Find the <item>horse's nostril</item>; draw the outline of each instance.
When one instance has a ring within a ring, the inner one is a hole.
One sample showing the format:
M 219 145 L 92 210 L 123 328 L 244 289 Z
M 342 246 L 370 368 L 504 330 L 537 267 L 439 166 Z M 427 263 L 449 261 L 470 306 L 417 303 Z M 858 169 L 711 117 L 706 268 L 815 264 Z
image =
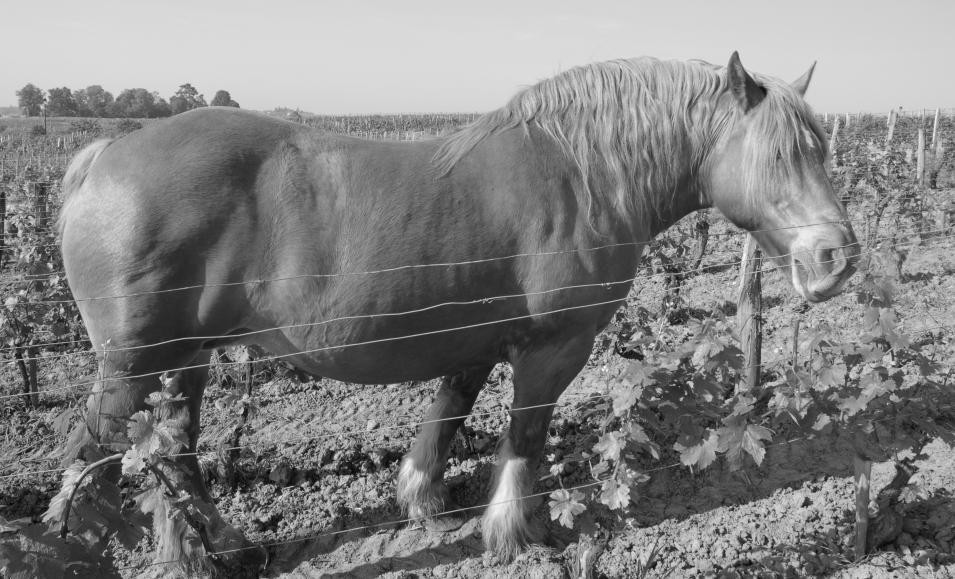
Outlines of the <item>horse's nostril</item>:
M 817 259 L 817 263 L 825 268 L 830 267 L 834 264 L 834 249 L 825 248 L 818 251 Z
M 830 275 L 840 275 L 848 268 L 849 264 L 846 253 L 845 248 L 840 247 L 824 250 L 830 267 Z

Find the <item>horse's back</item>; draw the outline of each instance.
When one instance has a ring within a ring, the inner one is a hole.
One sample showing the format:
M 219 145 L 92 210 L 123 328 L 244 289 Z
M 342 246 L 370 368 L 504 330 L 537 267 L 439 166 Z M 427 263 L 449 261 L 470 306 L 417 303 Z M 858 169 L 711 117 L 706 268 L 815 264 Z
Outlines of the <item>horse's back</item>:
M 352 309 L 381 304 L 379 294 L 390 282 L 377 275 L 372 286 L 356 277 L 334 278 L 323 273 L 368 270 L 399 264 L 442 260 L 440 252 L 456 245 L 427 243 L 436 223 L 427 216 L 448 213 L 432 204 L 441 196 L 429 163 L 435 147 L 428 144 L 382 143 L 329 134 L 254 113 L 215 108 L 193 111 L 139 130 L 98 149 L 95 154 L 80 153 L 61 218 L 63 253 L 68 279 L 94 341 L 149 343 L 192 335 L 224 336 L 238 330 L 296 324 L 322 316 L 341 315 L 344 302 Z

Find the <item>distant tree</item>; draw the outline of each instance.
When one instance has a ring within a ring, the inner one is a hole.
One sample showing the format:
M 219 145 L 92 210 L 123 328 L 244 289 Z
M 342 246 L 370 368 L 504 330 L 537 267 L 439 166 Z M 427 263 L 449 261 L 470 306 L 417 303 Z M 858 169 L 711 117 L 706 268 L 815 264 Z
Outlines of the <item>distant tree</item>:
M 78 116 L 79 110 L 76 101 L 74 100 L 72 91 L 66 87 L 60 87 L 47 90 L 48 95 L 46 108 L 48 116 Z
M 211 106 L 225 106 L 239 108 L 239 105 L 236 101 L 232 100 L 230 93 L 225 90 L 218 90 L 210 103 Z
M 180 86 L 174 95 L 169 99 L 169 104 L 173 115 L 197 108 L 207 106 L 204 96 L 200 94 L 191 84 L 187 83 Z
M 24 115 L 33 117 L 41 114 L 43 105 L 46 99 L 42 89 L 30 83 L 29 83 L 15 93 L 18 98 L 18 104 Z
M 109 116 L 109 107 L 114 102 L 114 98 L 112 94 L 99 85 L 90 85 L 86 89 L 74 91 L 73 96 L 77 104 L 79 116 L 86 116 L 103 118 Z
M 72 95 L 78 111 L 78 116 L 83 117 L 91 117 L 95 116 L 92 110 L 89 106 L 87 97 L 85 91 L 81 89 L 74 90 Z
M 157 118 L 172 116 L 171 106 L 165 99 L 161 97 L 157 91 L 153 91 L 154 104 L 152 117 Z
M 154 118 L 169 115 L 169 105 L 155 93 L 143 88 L 135 88 L 133 89 L 126 89 L 121 92 L 109 108 L 110 116 L 130 118 Z

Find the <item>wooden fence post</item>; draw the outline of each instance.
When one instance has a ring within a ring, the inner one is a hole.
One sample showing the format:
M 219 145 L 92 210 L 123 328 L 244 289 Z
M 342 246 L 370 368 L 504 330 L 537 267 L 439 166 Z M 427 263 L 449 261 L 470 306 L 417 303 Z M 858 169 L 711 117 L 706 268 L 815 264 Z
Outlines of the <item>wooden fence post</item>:
M 690 271 L 699 274 L 701 265 L 706 249 L 708 242 L 708 234 L 710 226 L 707 215 L 707 210 L 697 212 L 698 218 L 695 226 L 698 243 L 698 249 L 696 254 L 693 259 L 693 264 Z
M 798 364 L 799 342 L 799 336 L 800 332 L 801 318 L 796 317 L 793 326 L 793 340 L 792 345 L 791 366 L 794 372 Z
M 925 133 L 923 128 L 918 128 L 917 167 L 916 173 L 917 185 L 920 190 L 924 188 L 925 176 Z
M 894 133 L 897 117 L 897 113 L 895 109 L 891 109 L 889 115 L 889 117 L 887 122 L 888 126 L 888 131 L 886 139 L 886 143 L 887 145 L 891 143 Z
M 40 227 L 45 226 L 49 213 L 48 198 L 49 182 L 37 181 L 31 184 L 32 194 L 33 194 L 34 212 L 38 223 Z
M 855 559 L 860 560 L 865 556 L 867 549 L 867 538 L 869 522 L 868 508 L 870 497 L 871 462 L 857 453 L 854 459 L 855 505 Z
M 0 181 L 0 268 L 3 265 L 5 249 L 5 240 L 6 230 L 5 226 L 7 202 L 6 195 L 7 187 Z
M 830 138 L 829 147 L 831 161 L 831 165 L 834 166 L 836 163 L 836 151 L 837 139 L 840 126 L 840 120 L 839 116 L 834 118 L 833 126 Z
M 937 147 L 938 141 L 938 130 L 940 119 L 940 108 L 936 108 L 934 118 L 933 124 L 932 139 L 931 143 L 933 148 Z
M 755 238 L 750 235 L 746 237 L 742 258 L 740 287 L 737 305 L 737 321 L 744 358 L 745 379 L 737 385 L 737 393 L 754 391 L 759 387 L 761 372 L 761 253 Z

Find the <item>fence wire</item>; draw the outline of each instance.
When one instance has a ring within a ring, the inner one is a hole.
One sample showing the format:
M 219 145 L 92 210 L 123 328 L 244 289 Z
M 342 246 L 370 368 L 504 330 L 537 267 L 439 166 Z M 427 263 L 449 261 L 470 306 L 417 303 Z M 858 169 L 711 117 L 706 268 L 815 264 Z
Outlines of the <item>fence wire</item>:
M 442 328 L 405 335 L 359 341 L 352 343 L 308 348 L 285 354 L 271 355 L 260 358 L 256 361 L 279 361 L 303 355 L 424 337 L 489 326 L 591 308 L 625 303 L 629 296 L 564 307 L 542 312 L 529 313 L 496 320 L 483 321 L 449 328 Z M 43 393 L 47 394 L 66 391 L 92 385 L 98 382 L 104 383 L 118 381 L 124 381 L 161 375 L 168 372 L 172 373 L 209 367 L 211 363 L 201 363 L 147 373 L 119 376 L 104 377 L 98 380 L 84 381 L 65 386 L 43 389 Z M 376 317 L 406 315 L 417 313 L 424 310 L 408 310 L 410 311 L 386 314 L 368 314 L 364 316 L 349 316 L 323 321 L 306 323 L 294 326 L 312 326 L 326 324 L 332 321 L 355 319 L 359 317 Z M 589 284 L 585 287 L 609 287 L 615 284 L 632 283 L 640 275 L 623 281 Z M 514 295 L 509 297 L 527 296 L 576 287 L 577 286 Z M 0 395 L 0 400 L 24 397 L 24 393 Z M 219 362 L 220 367 L 225 367 L 245 364 L 245 362 Z M 815 262 L 807 262 L 807 266 L 834 262 L 832 259 Z M 790 267 L 777 265 L 764 270 L 768 272 Z M 482 298 L 465 304 L 478 304 L 486 302 L 487 298 Z M 193 340 L 194 336 L 170 341 Z M 113 351 L 122 351 L 130 348 L 118 348 Z M 463 305 L 456 302 L 448 302 L 452 305 Z M 277 331 L 273 327 L 264 331 Z M 425 309 L 432 309 L 438 306 L 430 306 Z M 867 253 L 873 253 L 881 250 L 873 250 Z
M 661 271 L 649 274 L 639 274 L 623 279 L 572 285 L 531 292 L 480 297 L 471 300 L 444 302 L 406 311 L 350 315 L 323 321 L 293 324 L 262 329 L 239 334 L 225 334 L 177 338 L 155 343 L 121 348 L 102 348 L 103 353 L 149 348 L 183 341 L 234 340 L 270 332 L 328 324 L 333 322 L 367 318 L 397 316 L 420 313 L 442 307 L 458 305 L 471 305 L 559 292 L 568 290 L 618 286 L 661 277 L 688 277 L 706 272 L 715 268 L 736 267 L 746 263 L 747 259 L 688 267 L 703 258 L 687 256 L 670 262 L 669 266 L 684 266 L 678 271 Z M 331 274 L 312 274 L 217 284 L 197 285 L 88 299 L 118 299 L 213 287 L 266 284 L 301 279 L 371 275 L 421 267 L 446 267 L 491 261 L 497 259 L 514 259 L 515 255 L 506 257 L 438 264 L 412 265 L 371 271 Z M 888 240 L 897 242 L 890 246 L 894 248 L 917 243 L 913 241 L 898 241 L 899 237 L 920 236 L 931 236 L 920 241 L 921 246 L 949 239 L 954 235 L 951 228 L 903 232 L 870 239 L 872 246 Z M 44 305 L 61 305 L 85 300 L 20 300 L 15 298 L 9 305 L 25 307 Z M 53 342 L 33 342 L 28 346 L 41 349 L 56 346 L 77 344 L 76 340 Z M 576 249 L 557 252 L 522 253 L 518 257 L 532 257 L 575 253 Z M 702 256 L 712 259 L 719 256 L 738 255 L 737 251 L 727 250 Z M 73 355 L 69 353 L 58 355 L 20 358 L 26 360 L 52 360 L 59 356 Z M 860 257 L 883 251 L 888 246 L 880 245 L 875 248 L 860 252 Z M 25 346 L 0 347 L 0 352 L 18 351 Z M 779 265 L 761 270 L 767 273 L 788 267 Z M 620 243 L 590 249 L 594 251 L 620 246 Z M 793 253 L 784 253 L 776 258 L 781 259 L 792 257 Z M 805 265 L 816 265 L 832 261 L 807 262 Z M 848 245 L 829 249 L 847 249 Z M 774 259 L 764 256 L 762 260 Z
M 216 456 L 223 452 L 246 450 L 270 446 L 283 446 L 332 438 L 363 436 L 370 435 L 380 431 L 403 429 L 412 429 L 431 424 L 473 418 L 509 414 L 523 411 L 556 406 L 562 404 L 579 404 L 586 401 L 603 400 L 611 400 L 612 396 L 608 394 L 593 394 L 567 400 L 522 407 L 505 407 L 499 410 L 491 410 L 437 419 L 420 420 L 391 425 L 380 425 L 374 428 L 363 428 L 341 431 L 326 432 L 286 438 L 281 438 L 223 447 L 214 450 L 176 453 L 169 455 L 170 458 Z M 741 374 L 752 367 L 770 368 L 791 362 L 791 355 L 782 355 L 770 360 L 751 365 L 743 365 L 739 370 Z M 0 480 L 26 477 L 52 473 L 62 473 L 67 469 L 59 468 L 19 472 L 0 476 Z M 922 333 L 940 330 L 953 330 L 955 323 L 950 322 L 929 326 L 924 326 L 917 329 Z M 504 404 L 504 394 L 482 402 L 486 404 L 496 402 Z

